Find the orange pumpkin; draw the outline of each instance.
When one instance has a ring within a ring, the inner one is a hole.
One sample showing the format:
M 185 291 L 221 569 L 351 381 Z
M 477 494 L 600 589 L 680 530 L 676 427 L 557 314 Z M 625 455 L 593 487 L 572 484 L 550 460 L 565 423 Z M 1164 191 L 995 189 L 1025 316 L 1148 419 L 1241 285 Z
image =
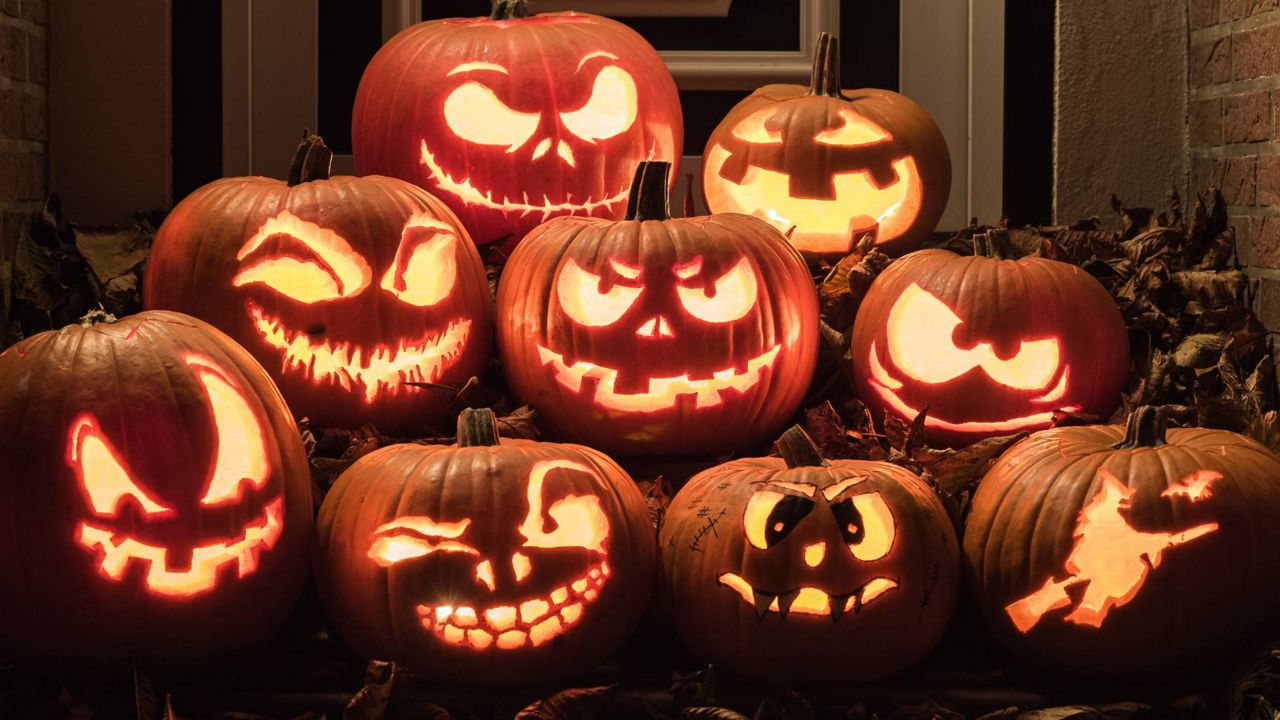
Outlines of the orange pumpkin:
M 494 416 L 490 410 L 466 410 L 459 417 L 457 446 L 394 445 L 369 453 L 344 472 L 325 499 L 320 514 L 316 571 L 320 592 L 333 623 L 353 646 L 369 657 L 392 658 L 420 669 L 432 679 L 471 685 L 502 685 L 546 681 L 585 672 L 616 649 L 632 630 L 649 599 L 656 561 L 653 531 L 644 499 L 626 472 L 601 453 L 585 447 L 497 438 Z
M 490 17 L 423 22 L 401 32 L 383 46 L 365 69 L 355 100 L 352 125 L 353 152 L 358 174 L 383 174 L 414 182 L 441 198 L 461 218 L 478 244 L 507 240 L 507 250 L 538 224 L 557 215 L 579 215 L 618 218 L 625 208 L 631 170 L 639 160 L 678 160 L 682 147 L 682 118 L 676 87 L 660 56 L 641 36 L 620 23 L 599 16 L 571 12 L 528 15 L 526 0 L 501 0 Z
M 874 232 L 879 249 L 896 254 L 914 249 L 930 234 L 947 204 L 951 181 L 950 159 L 943 134 L 925 110 L 901 94 L 877 89 L 841 90 L 838 40 L 824 32 L 819 38 L 810 87 L 785 84 L 763 86 L 733 108 L 710 136 L 704 152 L 703 189 L 711 212 L 751 213 L 787 233 L 792 243 L 809 257 L 837 257 L 850 253 L 859 235 Z
M 196 319 L 174 313 L 147 312 L 115 322 L 71 326 L 33 336 L 0 353 L 0 497 L 0 614 L 0 654 L 25 662 L 74 666 L 118 662 L 133 654 L 146 660 L 187 660 L 247 646 L 266 638 L 284 621 L 306 577 L 312 518 L 311 483 L 301 438 L 284 402 L 262 367 L 228 337 Z
M 420 429 L 439 419 L 454 396 L 446 389 L 425 384 L 461 386 L 487 364 L 491 343 L 491 298 L 483 265 L 465 230 L 445 205 L 418 187 L 388 177 L 328 177 L 331 154 L 313 134 L 303 140 L 288 183 L 266 178 L 228 178 L 205 185 L 178 204 L 158 230 L 147 268 L 144 297 L 147 307 L 183 311 L 212 323 L 242 343 L 272 374 L 296 415 L 326 426 L 357 426 L 371 422 L 387 433 Z
M 532 231 L 508 262 L 498 288 L 499 342 L 504 370 L 513 389 L 561 436 L 621 454 L 711 455 L 750 445 L 772 435 L 796 411 L 810 383 L 816 360 L 817 312 L 815 291 L 803 260 L 777 231 L 753 217 L 729 214 L 672 220 L 667 209 L 669 163 L 651 162 L 638 167 L 626 219 L 558 218 Z

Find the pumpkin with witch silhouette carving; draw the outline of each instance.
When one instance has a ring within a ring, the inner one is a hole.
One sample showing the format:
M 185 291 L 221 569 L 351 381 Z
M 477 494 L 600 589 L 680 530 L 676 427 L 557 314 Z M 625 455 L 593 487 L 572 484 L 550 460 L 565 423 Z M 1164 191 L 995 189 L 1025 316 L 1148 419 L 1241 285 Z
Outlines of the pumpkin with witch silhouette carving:
M 530 233 L 508 262 L 498 289 L 498 340 L 503 367 L 512 388 L 557 435 L 619 454 L 713 455 L 753 444 L 772 435 L 798 410 L 815 368 L 818 336 L 816 294 L 804 260 L 773 227 L 755 218 L 735 213 L 672 219 L 667 211 L 669 163 L 647 162 L 637 168 L 626 217 L 619 221 L 571 217 L 553 219 Z
M 440 420 L 460 388 L 488 362 L 491 344 L 491 299 L 484 267 L 465 229 L 441 202 L 416 186 L 387 177 L 329 177 L 331 154 L 317 135 L 305 134 L 287 182 L 259 177 L 220 179 L 197 190 L 175 207 L 158 230 L 147 268 L 143 300 L 149 308 L 181 311 L 204 319 L 238 340 L 271 372 L 295 414 L 323 426 L 354 427 L 373 422 L 383 432 L 419 431 Z
M 457 446 L 393 445 L 369 453 L 345 471 L 326 497 L 320 512 L 316 572 L 320 593 L 333 624 L 350 644 L 366 656 L 396 659 L 435 679 L 469 685 L 506 685 L 547 681 L 587 671 L 617 648 L 633 629 L 649 599 L 656 562 L 653 528 L 644 499 L 628 474 L 606 456 L 587 447 L 498 438 L 492 411 L 466 409 L 459 417 Z
M 282 397 L 262 367 L 228 337 L 197 319 L 175 313 L 147 312 L 115 321 L 110 317 L 32 336 L 0 353 L 0 528 L 0 655 L 29 664 L 60 666 L 104 665 L 134 657 L 143 661 L 192 660 L 242 648 L 267 638 L 286 618 L 306 576 L 312 524 L 311 482 L 301 438 Z

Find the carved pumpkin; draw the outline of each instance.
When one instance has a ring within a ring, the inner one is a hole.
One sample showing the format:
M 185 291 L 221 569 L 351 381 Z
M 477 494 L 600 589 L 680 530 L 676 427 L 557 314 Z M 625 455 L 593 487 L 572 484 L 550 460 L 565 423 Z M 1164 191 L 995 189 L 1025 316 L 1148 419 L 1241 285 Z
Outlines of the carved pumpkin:
M 458 446 L 394 445 L 369 453 L 344 472 L 325 499 L 320 514 L 316 570 L 321 594 L 334 625 L 357 650 L 371 657 L 392 658 L 422 670 L 435 680 L 473 685 L 500 685 L 546 681 L 585 672 L 612 652 L 629 635 L 649 599 L 656 562 L 653 530 L 644 500 L 626 472 L 601 453 L 585 447 L 518 440 L 498 440 L 491 410 L 466 410 L 458 420 Z
M 323 425 L 356 426 L 371 422 L 386 432 L 412 431 L 437 420 L 454 396 L 445 389 L 410 384 L 461 385 L 487 364 L 491 345 L 491 301 L 484 267 L 464 228 L 441 202 L 413 185 L 386 177 L 328 177 L 331 154 L 317 136 L 309 135 L 299 149 L 289 183 L 263 178 L 223 178 L 199 189 L 176 206 L 157 232 L 146 275 L 145 302 L 149 308 L 178 310 L 202 318 L 237 338 L 272 374 L 296 415 Z
M 626 218 L 620 221 L 580 218 L 556 218 L 531 233 L 507 263 L 498 291 L 499 343 L 504 370 L 513 389 L 560 435 L 609 451 L 627 454 L 711 455 L 751 444 L 769 436 L 795 412 L 808 387 L 816 363 L 817 315 L 815 292 L 803 260 L 773 228 L 754 218 L 729 214 L 671 220 L 667 210 L 668 163 L 653 162 L 638 168 Z
M 508 248 L 548 217 L 573 214 L 618 218 L 625 208 L 631 169 L 641 160 L 678 160 L 682 146 L 682 118 L 675 84 L 658 54 L 641 36 L 620 23 L 594 15 L 570 12 L 527 15 L 526 0 L 501 0 L 490 17 L 428 21 L 406 29 L 385 44 L 366 67 L 355 100 L 352 128 L 353 149 L 358 174 L 380 173 L 414 182 L 442 198 L 461 219 L 479 245 L 506 239 Z
M 1115 410 L 1127 377 L 1129 353 L 1126 326 L 1114 301 L 1098 281 L 1075 265 L 1042 258 L 1003 259 L 997 243 L 989 235 L 975 237 L 975 255 L 961 256 L 939 249 L 917 251 L 894 262 L 873 282 L 858 311 L 850 347 L 858 396 L 876 412 L 890 412 L 911 421 L 928 404 L 926 427 L 929 440 L 956 446 L 991 436 L 1049 427 L 1055 408 L 1079 411 L 1105 417 Z
M 198 320 L 174 313 L 147 312 L 110 323 L 69 327 L 32 336 L 0 353 L 0 498 L 0 618 L 0 655 L 29 662 L 72 666 L 119 661 L 131 652 L 146 659 L 190 659 L 264 640 L 284 620 L 305 578 L 311 529 L 311 483 L 301 439 L 282 399 L 262 367 L 226 336 Z
M 708 206 L 713 212 L 751 213 L 789 234 L 791 242 L 809 257 L 837 257 L 850 253 L 858 236 L 874 232 L 879 249 L 897 253 L 917 248 L 939 220 L 949 197 L 951 178 L 950 158 L 942 133 L 927 112 L 900 93 L 875 89 L 841 90 L 838 40 L 823 32 L 819 39 L 810 86 L 778 84 L 761 87 L 732 109 L 710 136 L 704 152 L 703 186 Z
M 670 503 L 659 539 L 664 571 L 663 595 L 682 638 L 701 660 L 766 682 L 833 683 L 862 681 L 894 674 L 928 654 L 944 632 L 954 607 L 960 572 L 958 543 L 946 512 L 929 487 L 910 471 L 889 463 L 854 460 L 825 461 L 799 426 L 787 431 L 777 445 L 783 457 L 738 459 L 702 472 L 690 480 Z
M 1166 429 L 1160 410 L 1144 406 L 1130 416 L 1128 426 L 1063 427 L 1034 434 L 1006 452 L 983 479 L 975 495 L 964 535 L 964 547 L 976 592 L 999 638 L 1020 654 L 1057 669 L 1113 677 L 1166 680 L 1171 672 L 1212 666 L 1258 638 L 1273 636 L 1277 625 L 1273 599 L 1280 595 L 1280 459 L 1251 439 L 1224 430 Z

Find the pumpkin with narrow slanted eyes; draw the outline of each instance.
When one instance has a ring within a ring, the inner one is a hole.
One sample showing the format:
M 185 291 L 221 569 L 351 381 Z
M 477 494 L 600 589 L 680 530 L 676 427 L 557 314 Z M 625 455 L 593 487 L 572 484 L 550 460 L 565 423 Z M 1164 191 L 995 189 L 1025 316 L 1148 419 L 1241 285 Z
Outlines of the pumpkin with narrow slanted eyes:
M 839 257 L 852 251 L 859 235 L 874 232 L 878 249 L 896 254 L 918 247 L 939 220 L 950 194 L 951 170 L 947 146 L 940 129 L 924 109 L 899 93 L 875 89 L 841 90 L 838 40 L 826 33 L 820 34 L 810 86 L 781 84 L 764 86 L 736 105 L 710 135 L 704 153 L 703 187 L 708 207 L 714 212 L 743 212 L 762 218 L 786 233 L 794 245 L 809 257 Z
M 873 410 L 912 420 L 928 405 L 925 428 L 929 440 L 957 447 L 991 436 L 1045 428 L 1052 424 L 1054 411 L 1060 409 L 1107 417 L 1115 410 L 1128 377 L 1129 350 L 1126 326 L 1114 300 L 1098 281 L 1077 265 L 1036 257 L 1007 259 L 998 233 L 977 235 L 974 256 L 961 256 L 942 249 L 919 250 L 894 262 L 875 279 L 858 309 L 850 348 L 858 396 Z
M 335 626 L 354 648 L 371 657 L 392 658 L 419 669 L 433 679 L 469 685 L 527 684 L 567 677 L 587 671 L 617 648 L 633 629 L 649 599 L 656 562 L 653 529 L 643 497 L 627 473 L 602 454 L 587 447 L 498 438 L 491 410 L 465 410 L 459 417 L 457 446 L 393 445 L 368 454 L 344 472 L 325 499 L 320 512 L 316 572 L 322 599 Z
M 935 494 L 916 474 L 891 463 L 851 460 L 825 461 L 802 429 L 793 426 L 777 444 L 783 457 L 738 459 L 705 471 L 691 479 L 670 502 L 659 539 L 663 565 L 663 595 L 683 640 L 702 660 L 766 682 L 830 683 L 863 681 L 893 674 L 923 658 L 936 644 L 949 622 L 960 581 L 959 552 L 952 524 Z
M 569 12 L 528 15 L 527 0 L 500 0 L 489 18 L 459 18 L 424 22 L 407 29 L 388 41 L 369 63 L 359 85 L 352 118 L 353 153 L 358 174 L 384 174 L 413 182 L 439 196 L 461 218 L 478 244 L 504 240 L 507 251 L 536 225 L 553 216 L 576 215 L 616 218 L 625 210 L 630 174 L 637 161 L 679 159 L 682 147 L 682 117 L 676 87 L 659 54 L 638 34 L 619 22 L 588 14 Z
M 488 363 L 491 343 L 491 298 L 483 265 L 466 231 L 443 203 L 414 185 L 386 177 L 329 177 L 331 154 L 318 136 L 305 136 L 288 183 L 266 178 L 232 178 L 215 181 L 195 191 L 171 212 L 157 233 L 147 268 L 144 297 L 148 308 L 177 310 L 205 319 L 237 339 L 272 373 L 296 415 L 324 425 L 353 427 L 372 422 L 385 432 L 417 431 L 440 419 L 454 397 L 447 386 L 461 386 Z
M 1129 415 L 1128 426 L 1089 426 L 1056 428 L 1036 433 L 1008 449 L 986 474 L 974 496 L 963 537 L 972 589 L 997 637 L 1018 654 L 1055 670 L 1087 675 L 1161 681 L 1233 662 L 1236 654 L 1280 629 L 1274 601 L 1280 594 L 1280 459 L 1257 442 L 1229 431 L 1197 428 L 1167 429 L 1161 409 L 1142 406 Z
M 61 666 L 105 665 L 134 657 L 150 661 L 188 660 L 243 648 L 268 637 L 283 622 L 306 578 L 312 519 L 311 482 L 301 438 L 283 400 L 262 367 L 228 337 L 194 318 L 174 313 L 146 312 L 114 322 L 86 323 L 32 336 L 0 353 L 0 528 L 0 655 L 23 662 Z
M 626 218 L 620 221 L 572 217 L 553 219 L 530 234 L 512 256 L 500 281 L 498 339 L 503 366 L 514 392 L 538 409 L 540 416 L 558 435 L 621 454 L 712 455 L 752 444 L 772 435 L 796 411 L 809 385 L 816 361 L 817 313 L 815 290 L 802 258 L 774 228 L 752 217 L 732 214 L 672 219 L 667 212 L 669 163 L 652 162 L 638 167 Z

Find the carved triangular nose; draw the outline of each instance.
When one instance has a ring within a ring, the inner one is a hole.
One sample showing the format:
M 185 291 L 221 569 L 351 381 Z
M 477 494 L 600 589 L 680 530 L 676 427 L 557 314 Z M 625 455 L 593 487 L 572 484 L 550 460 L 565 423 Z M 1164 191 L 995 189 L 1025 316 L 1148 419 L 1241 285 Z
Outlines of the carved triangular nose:
M 657 315 L 642 324 L 637 330 L 636 335 L 646 338 L 673 337 L 674 334 L 669 323 L 665 317 L 661 315 Z

